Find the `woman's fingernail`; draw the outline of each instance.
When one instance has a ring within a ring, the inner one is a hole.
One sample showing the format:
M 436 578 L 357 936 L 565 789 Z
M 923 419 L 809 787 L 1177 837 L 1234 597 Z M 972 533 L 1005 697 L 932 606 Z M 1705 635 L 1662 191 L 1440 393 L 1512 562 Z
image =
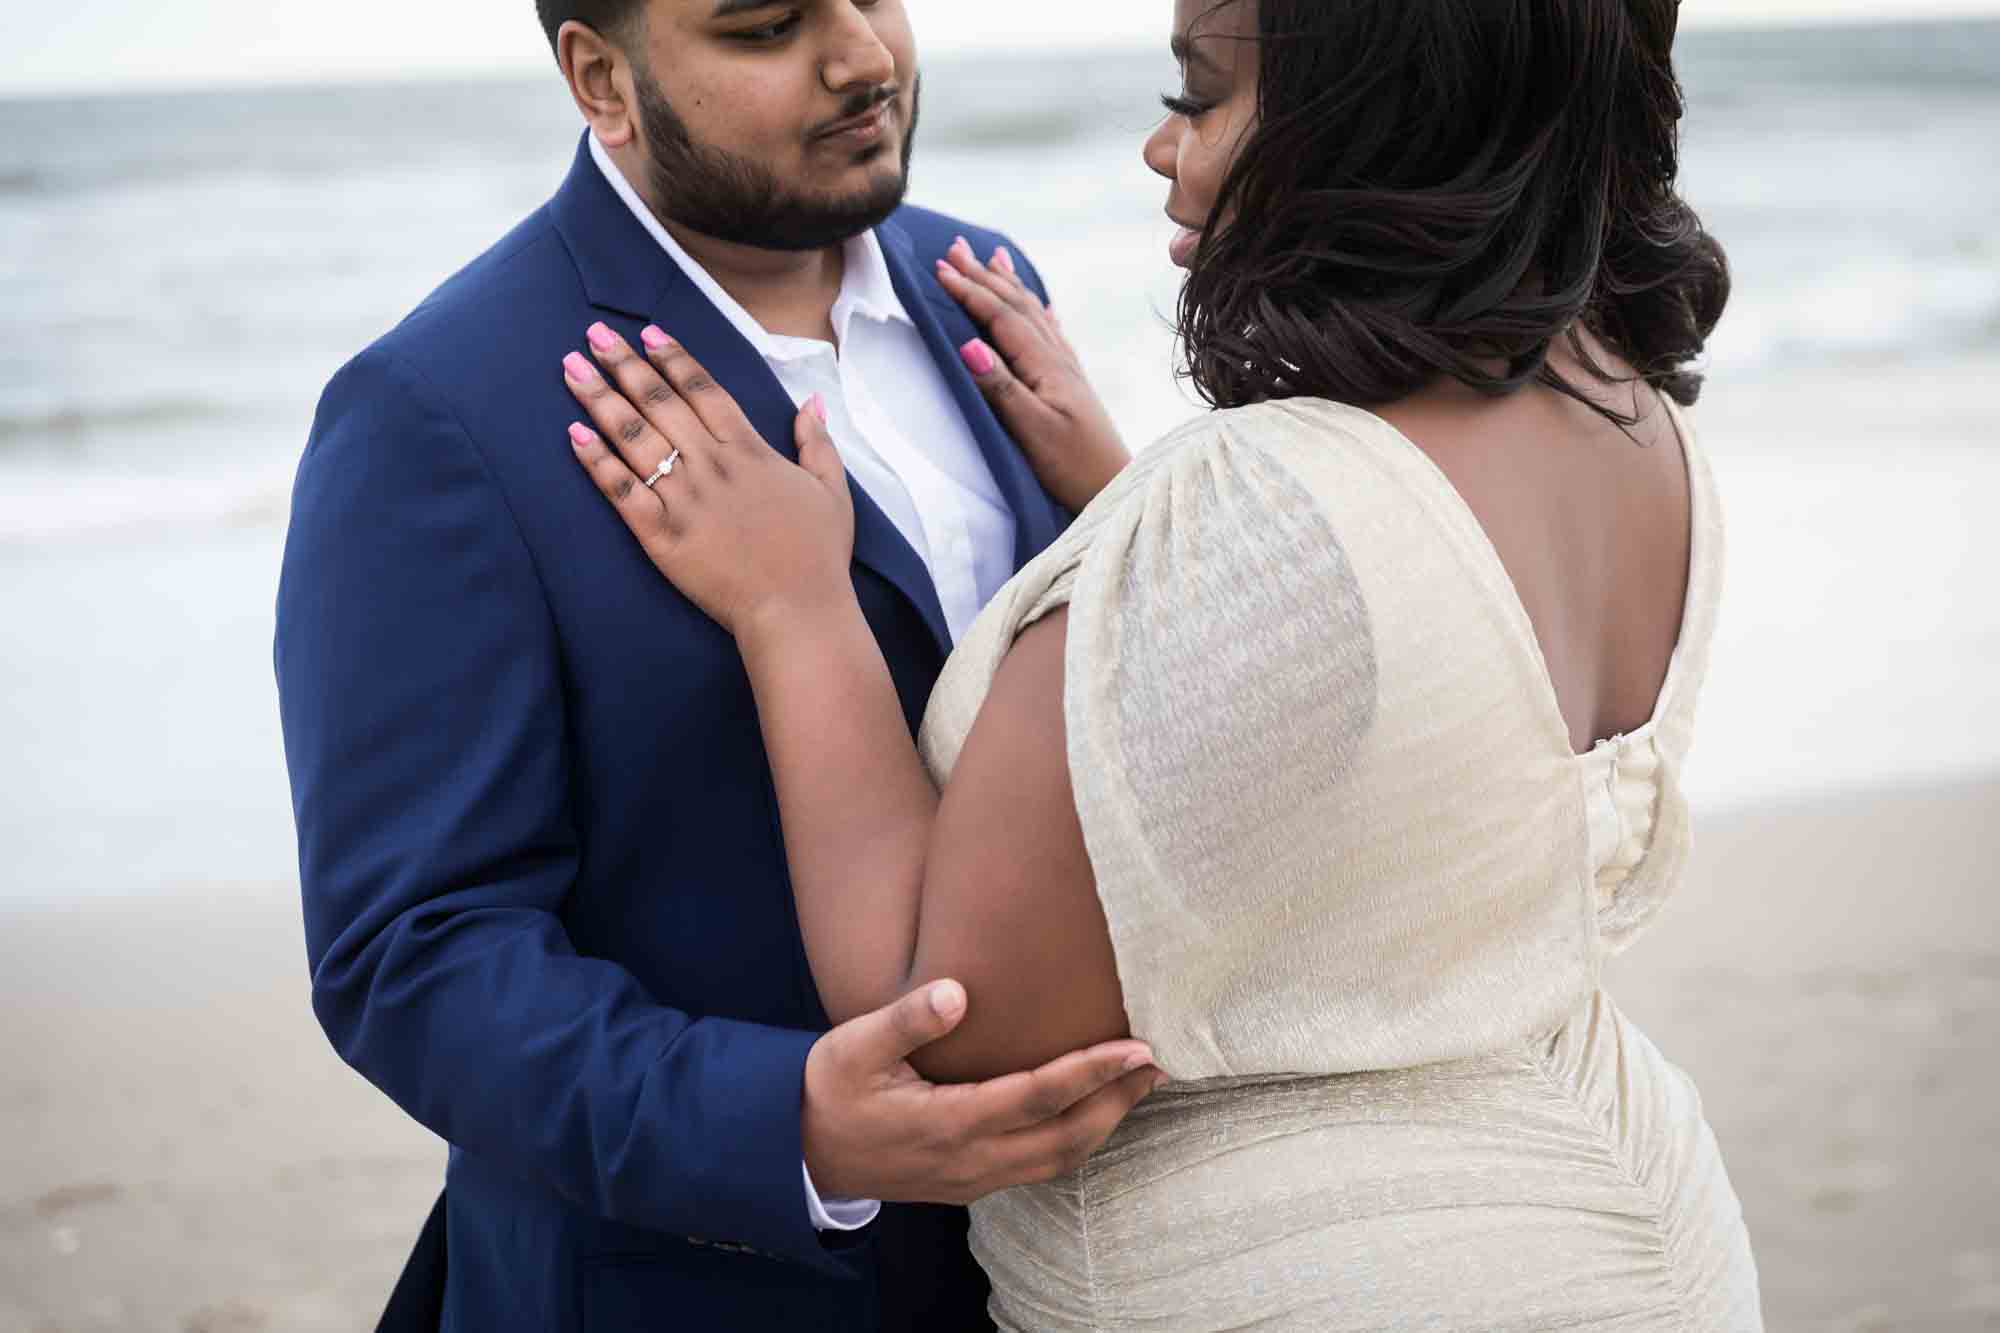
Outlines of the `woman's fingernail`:
M 1016 268 L 1010 253 L 1006 247 L 998 247 L 994 254 L 994 265 L 1003 272 L 1011 276 L 1016 273 Z
M 824 428 L 828 422 L 828 414 L 822 394 L 815 393 L 808 400 L 806 405 L 808 409 Z
M 960 349 L 961 358 L 973 375 L 980 377 L 985 377 L 993 372 L 997 363 L 993 351 L 983 340 L 975 338 L 963 345 Z
M 1163 1072 L 1153 1081 L 1152 1090 L 1157 1091 L 1171 1083 L 1173 1080 Z
M 600 321 L 587 329 L 587 338 L 591 346 L 599 352 L 609 352 L 615 350 L 619 340 L 609 327 Z
M 1134 1072 L 1152 1063 L 1153 1056 L 1149 1050 L 1139 1050 L 1128 1056 L 1122 1067 L 1124 1073 Z
M 594 383 L 599 377 L 595 367 L 581 353 L 571 352 L 564 359 L 564 368 L 570 377 L 580 383 Z
M 674 341 L 662 330 L 656 326 L 648 325 L 641 333 L 642 342 L 647 349 L 653 351 L 663 350 L 674 345 Z
M 597 437 L 594 431 L 580 423 L 572 423 L 569 428 L 569 437 L 574 446 L 581 448 L 587 447 L 596 442 Z
M 951 250 L 962 255 L 969 260 L 976 262 L 972 248 L 966 238 L 958 235 L 954 240 Z

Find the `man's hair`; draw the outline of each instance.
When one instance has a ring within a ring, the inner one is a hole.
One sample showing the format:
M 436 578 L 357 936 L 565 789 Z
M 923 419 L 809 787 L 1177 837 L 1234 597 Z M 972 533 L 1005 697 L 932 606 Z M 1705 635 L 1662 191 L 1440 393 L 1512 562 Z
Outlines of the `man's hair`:
M 637 16 L 644 6 L 645 0 L 536 0 L 537 13 L 551 47 L 555 47 L 561 26 L 568 21 L 580 22 L 607 36 L 614 36 Z

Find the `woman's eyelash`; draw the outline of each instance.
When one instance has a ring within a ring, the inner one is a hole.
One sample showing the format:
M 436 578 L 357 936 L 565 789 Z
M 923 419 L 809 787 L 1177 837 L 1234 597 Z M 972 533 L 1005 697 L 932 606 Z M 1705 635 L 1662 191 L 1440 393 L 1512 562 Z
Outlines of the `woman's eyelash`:
M 1171 114 L 1194 120 L 1212 108 L 1210 106 L 1196 102 L 1185 97 L 1173 94 L 1162 94 L 1161 99 L 1162 106 Z

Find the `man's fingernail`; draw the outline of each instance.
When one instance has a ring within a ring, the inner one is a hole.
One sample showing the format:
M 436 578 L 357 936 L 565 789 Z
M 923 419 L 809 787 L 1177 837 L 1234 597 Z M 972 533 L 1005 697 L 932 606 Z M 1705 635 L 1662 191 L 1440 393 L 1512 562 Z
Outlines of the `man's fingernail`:
M 594 431 L 580 423 L 572 423 L 569 428 L 569 436 L 573 444 L 579 448 L 588 447 L 596 441 L 597 437 Z
M 960 355 L 968 369 L 976 376 L 983 377 L 991 374 L 996 366 L 996 359 L 992 350 L 983 340 L 975 338 L 960 347 Z
M 595 382 L 599 377 L 595 368 L 586 357 L 577 352 L 571 352 L 564 359 L 564 368 L 571 378 L 581 383 Z
M 606 324 L 599 322 L 591 326 L 587 331 L 587 338 L 591 346 L 599 352 L 609 352 L 615 350 L 618 344 L 618 338 Z
M 648 325 L 641 333 L 642 342 L 648 350 L 657 351 L 673 346 L 673 340 L 661 329 L 656 326 Z
M 935 1013 L 940 1017 L 948 1020 L 956 1018 L 965 1009 L 965 995 L 963 989 L 956 982 L 942 982 L 932 987 L 929 994 L 930 1003 Z
M 1007 248 L 1003 246 L 996 249 L 994 256 L 994 264 L 1002 271 L 1013 276 L 1017 272 L 1014 262 Z
M 824 428 L 828 422 L 828 412 L 822 395 L 816 392 L 807 400 L 807 408 Z

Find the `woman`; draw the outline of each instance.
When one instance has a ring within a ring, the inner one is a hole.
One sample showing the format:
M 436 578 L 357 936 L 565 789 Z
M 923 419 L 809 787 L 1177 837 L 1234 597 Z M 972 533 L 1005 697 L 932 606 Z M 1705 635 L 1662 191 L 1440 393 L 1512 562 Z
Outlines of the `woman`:
M 1170 435 L 1129 466 L 1051 320 L 997 257 L 984 266 L 960 249 L 939 278 L 989 330 L 1007 364 L 967 355 L 1055 494 L 1086 509 L 1067 535 L 1010 584 L 956 649 L 914 748 L 847 579 L 852 514 L 838 459 L 808 403 L 798 422 L 801 468 L 780 459 L 668 336 L 599 356 L 621 392 L 580 393 L 601 433 L 579 430 L 577 452 L 665 574 L 735 635 L 757 692 L 811 966 L 836 1021 L 945 975 L 964 980 L 974 1002 L 963 1028 L 918 1061 L 932 1078 L 977 1079 L 1128 1032 L 1150 1042 L 1171 1083 L 1073 1174 L 976 1204 L 973 1244 L 994 1281 L 994 1317 L 1006 1329 L 1759 1329 L 1756 1276 L 1738 1207 L 1694 1091 L 1597 988 L 1603 959 L 1630 941 L 1676 884 L 1689 834 L 1679 779 L 1718 598 L 1720 527 L 1709 473 L 1677 413 L 1700 389 L 1689 370 L 1728 296 L 1723 256 L 1675 194 L 1674 1 L 1180 0 L 1173 43 L 1187 84 L 1144 151 L 1170 185 L 1187 367 L 1218 411 Z

